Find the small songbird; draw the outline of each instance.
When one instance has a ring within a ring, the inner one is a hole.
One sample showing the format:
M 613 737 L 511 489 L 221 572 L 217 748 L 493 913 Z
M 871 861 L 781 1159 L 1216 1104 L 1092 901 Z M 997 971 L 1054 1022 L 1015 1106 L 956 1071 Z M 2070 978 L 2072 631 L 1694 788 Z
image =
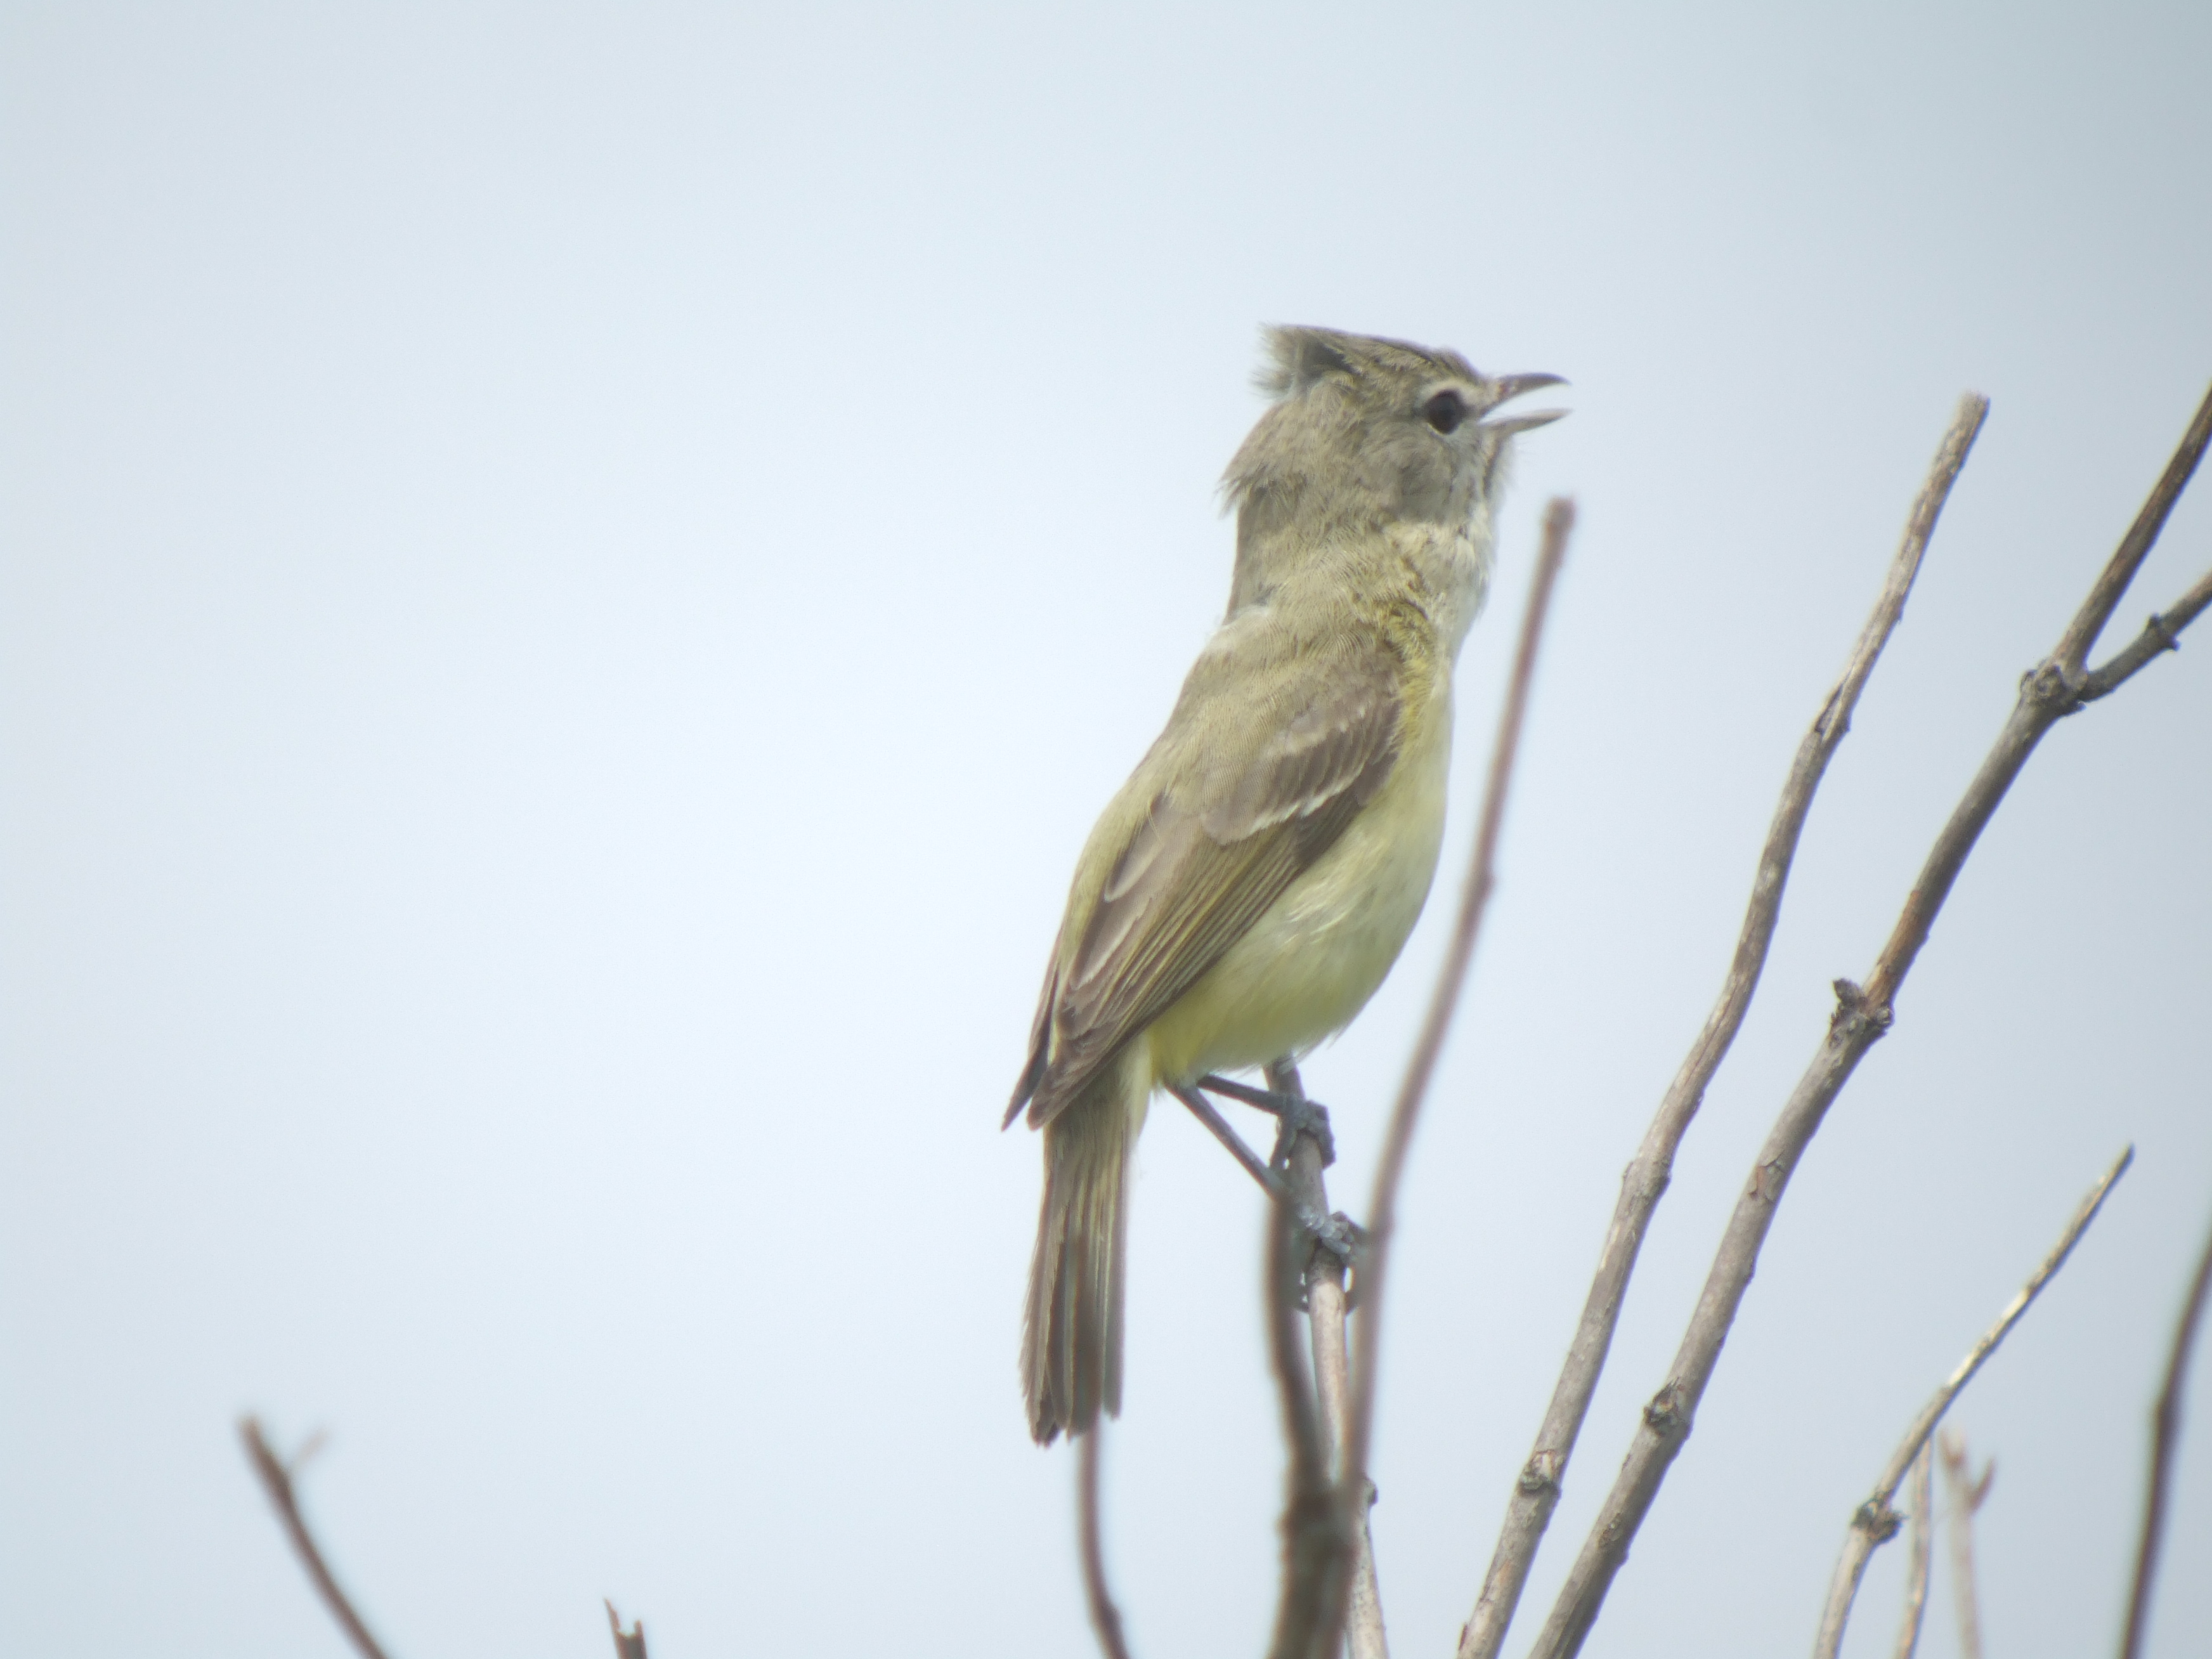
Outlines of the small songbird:
M 1273 400 L 1231 464 L 1223 485 L 1239 517 L 1228 613 L 1192 668 L 1165 729 L 1098 820 L 1079 860 L 1007 1124 L 1023 1109 L 1044 1136 L 1045 1191 L 1028 1296 L 1021 1364 L 1032 1434 L 1040 1443 L 1085 1432 L 1120 1408 L 1127 1167 L 1153 1091 L 1295 1056 L 1350 1023 L 1377 988 L 1407 939 L 1433 880 L 1444 818 L 1455 659 L 1483 597 L 1492 560 L 1492 514 L 1511 437 L 1563 411 L 1486 420 L 1501 404 L 1559 376 L 1482 376 L 1455 352 L 1312 328 L 1271 329 L 1259 386 Z

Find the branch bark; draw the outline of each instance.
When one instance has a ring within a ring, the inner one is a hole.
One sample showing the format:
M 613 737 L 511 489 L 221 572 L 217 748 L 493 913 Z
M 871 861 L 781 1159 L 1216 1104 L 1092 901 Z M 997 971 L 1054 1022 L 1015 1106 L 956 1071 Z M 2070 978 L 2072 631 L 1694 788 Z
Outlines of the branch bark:
M 1893 1001 L 1978 837 L 2045 733 L 2059 720 L 2080 708 L 2094 676 L 2068 668 L 2064 654 L 2076 638 L 2094 639 L 2126 586 L 2111 585 L 2115 568 L 2136 569 L 2212 434 L 2212 395 L 2208 397 L 2142 514 L 2051 656 L 2025 677 L 2014 711 L 1936 842 L 1865 985 L 1836 981 L 1837 1006 L 1825 1040 L 1782 1110 L 1741 1194 L 1668 1376 L 1644 1409 L 1639 1431 L 1534 1650 L 1531 1659 L 1565 1659 L 1578 1651 L 1672 1462 L 1685 1441 L 1790 1178 L 1831 1106 L 1862 1060 L 1893 1022 Z
M 2132 1162 L 2135 1149 L 2130 1146 L 2082 1200 L 2057 1244 L 1918 1413 L 1881 1473 L 1871 1496 L 1856 1511 L 1834 1573 L 1814 1650 L 1815 1659 L 1834 1659 L 1839 1652 L 1851 1606 L 1873 1552 L 1896 1534 L 1900 1519 L 1890 1504 L 1909 1468 L 1921 1459 L 1931 1435 L 1960 1393 L 1996 1350 L 2066 1260 L 2100 1210 L 2107 1194 Z
M 2179 1442 L 2188 1364 L 2212 1285 L 2212 1237 L 2209 1237 L 2185 1302 L 2154 1419 L 2154 1429 L 2142 1526 L 2133 1576 L 2128 1617 L 2121 1648 L 2121 1659 L 2138 1659 L 2147 1636 L 2151 1598 L 2171 1482 L 2172 1467 Z
M 1747 1013 L 1759 980 L 1796 848 L 1814 795 L 1882 649 L 1900 618 L 1937 520 L 1987 413 L 1986 398 L 1964 397 L 1916 501 L 1881 594 L 1838 678 L 1798 747 L 1759 858 L 1748 905 L 1721 996 L 1663 1097 L 1633 1162 L 1628 1167 L 1592 1285 L 1552 1399 L 1516 1488 L 1474 1610 L 1461 1632 L 1458 1659 L 1492 1659 L 1499 1652 L 1541 1540 L 1561 1496 L 1563 1476 L 1607 1356 L 1623 1297 L 1653 1212 L 1669 1182 L 1675 1153 Z

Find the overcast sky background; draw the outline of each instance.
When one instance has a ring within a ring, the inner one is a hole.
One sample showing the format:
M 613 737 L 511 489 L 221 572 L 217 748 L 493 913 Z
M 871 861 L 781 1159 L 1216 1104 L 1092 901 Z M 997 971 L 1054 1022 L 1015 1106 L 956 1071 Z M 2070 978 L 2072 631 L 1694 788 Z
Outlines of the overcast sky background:
M 326 1428 L 305 1486 L 313 1516 L 395 1653 L 603 1656 L 600 1596 L 645 1619 L 656 1657 L 906 1651 L 933 1656 L 1090 1652 L 1072 1553 L 1072 1459 L 1027 1443 L 1013 1369 L 1038 1153 L 1000 1133 L 1075 851 L 1151 737 L 1218 611 L 1231 553 L 1213 486 L 1260 405 L 1249 386 L 1259 324 L 1314 322 L 1454 345 L 1489 371 L 1550 370 L 1576 412 L 1523 444 L 1498 580 L 1465 657 L 1453 824 L 1437 899 L 1397 972 L 1353 1031 L 1306 1068 L 1340 1137 L 1333 1192 L 1361 1207 L 1469 830 L 1534 521 L 1550 493 L 1583 511 L 1541 672 L 1504 876 L 1405 1198 L 1376 1468 L 1381 1573 L 1401 1656 L 1444 1652 L 1466 1614 L 1643 1125 L 1718 987 L 1775 791 L 1869 603 L 1928 459 L 1964 389 L 1995 406 L 1901 628 L 1814 810 L 1759 1006 L 1686 1142 L 1512 1650 L 1525 1644 L 1662 1377 L 1729 1201 L 1818 1039 L 1836 975 L 1863 974 L 2018 679 L 2051 647 L 2212 380 L 2212 12 L 2203 6 L 8 6 L 0 10 L 0 1624 L 24 1652 L 275 1657 L 342 1653 L 238 1453 L 234 1419 L 259 1411 L 287 1446 Z M 1808 1644 L 1842 1530 L 1914 1410 L 2039 1258 L 2124 1144 L 2139 1160 L 2082 1249 L 1957 1411 L 1999 1472 L 1979 1532 L 1989 1651 L 2107 1651 L 2133 1547 L 2148 1409 L 2185 1277 L 2212 1212 L 2212 624 L 2034 759 L 1788 1197 L 1693 1438 L 1589 1650 L 1595 1656 L 1788 1653 Z M 1127 1412 L 1108 1442 L 1110 1559 L 1145 1659 L 1257 1651 L 1271 1609 L 1280 1468 L 1256 1299 L 1259 1206 L 1249 1183 L 1182 1114 L 1158 1111 L 1138 1157 Z M 2199 1364 L 2154 1652 L 2200 1652 L 2212 1626 L 2212 1361 Z M 2212 481 L 2202 481 L 2122 609 L 2112 646 L 2212 562 Z M 1901 1549 L 1869 1577 L 1853 1652 L 1886 1652 Z

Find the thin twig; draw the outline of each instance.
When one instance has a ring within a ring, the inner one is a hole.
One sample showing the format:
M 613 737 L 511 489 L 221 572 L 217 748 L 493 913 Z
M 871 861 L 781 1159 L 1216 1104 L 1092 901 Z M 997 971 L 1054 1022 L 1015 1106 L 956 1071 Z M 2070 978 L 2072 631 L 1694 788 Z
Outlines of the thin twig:
M 1954 1608 L 1959 1623 L 1962 1659 L 1981 1659 L 1982 1647 L 1973 1540 L 1973 1517 L 1987 1498 L 1995 1474 L 1994 1459 L 1988 1462 L 1979 1478 L 1972 1477 L 1965 1438 L 1947 1429 L 1937 1443 L 1951 1503 L 1949 1528 L 1953 1562 Z
M 2100 1210 L 2107 1194 L 2132 1162 L 2135 1149 L 2130 1146 L 2081 1202 L 2059 1242 L 1918 1413 L 1881 1473 L 1871 1496 L 1856 1510 L 1835 1570 L 1814 1651 L 1816 1659 L 1836 1659 L 1855 1597 L 1873 1552 L 1896 1534 L 1900 1519 L 1890 1503 L 1910 1468 L 1921 1455 L 1930 1436 L 1960 1393 L 2003 1340 L 2065 1261 Z
M 1370 1206 L 1366 1250 L 1359 1276 L 1360 1316 L 1352 1372 L 1354 1403 L 1336 1499 L 1340 1513 L 1348 1516 L 1366 1504 L 1385 1278 L 1398 1189 L 1423 1103 L 1453 1019 L 1493 883 L 1496 850 L 1549 601 L 1571 535 L 1576 510 L 1571 499 L 1554 496 L 1547 507 L 1540 549 L 1493 750 L 1478 830 L 1455 926 L 1387 1127 Z M 1338 1595 L 1339 1618 L 1349 1598 Z
M 1890 1027 L 1894 1000 L 1966 858 L 2019 772 L 2051 725 L 2082 706 L 2083 677 L 2067 678 L 2056 653 L 2024 678 L 2014 711 L 1937 840 L 1863 988 L 1844 979 L 1835 982 L 1838 1002 L 1826 1039 L 1782 1109 L 1742 1189 L 1668 1378 L 1644 1409 L 1641 1424 L 1530 1658 L 1567 1659 L 1578 1651 L 1693 1419 L 1788 1182 L 1832 1103 L 1864 1055 Z M 2202 412 L 2182 446 L 2191 466 L 2206 425 Z
M 1104 1564 L 1100 1520 L 1100 1460 L 1103 1426 L 1103 1420 L 1079 1437 L 1078 1508 L 1079 1552 L 1090 1619 L 1105 1659 L 1129 1659 L 1120 1613 L 1110 1591 Z
M 239 1429 L 247 1455 L 284 1528 L 295 1550 L 324 1601 L 363 1659 L 387 1659 L 385 1650 L 374 1638 L 331 1573 L 299 1508 L 293 1477 L 293 1466 L 288 1466 L 270 1447 L 258 1419 L 249 1416 L 240 1420 Z
M 1910 1478 L 1911 1523 L 1906 1584 L 1903 1612 L 1893 1659 L 1914 1659 L 1923 1626 L 1931 1574 L 1933 1534 L 1932 1446 L 1924 1440 L 1912 1464 Z
M 2170 1487 L 2172 1464 L 2179 1442 L 2188 1364 L 2212 1285 L 2212 1237 L 2209 1237 L 2185 1300 L 2155 1411 L 2143 1521 L 2132 1582 L 2128 1618 L 2121 1649 L 2121 1659 L 2137 1659 L 2147 1637 L 2152 1593 Z
M 608 1599 L 605 1602 L 616 1648 L 617 1659 L 648 1659 L 641 1619 L 635 1621 L 626 1632 L 614 1605 Z

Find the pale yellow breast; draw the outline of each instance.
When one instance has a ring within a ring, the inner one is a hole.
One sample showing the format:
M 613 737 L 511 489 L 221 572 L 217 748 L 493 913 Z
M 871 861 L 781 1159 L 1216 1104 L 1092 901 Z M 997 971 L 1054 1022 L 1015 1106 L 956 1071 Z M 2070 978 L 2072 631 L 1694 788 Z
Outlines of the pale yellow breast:
M 1351 1022 L 1374 994 L 1397 957 L 1421 910 L 1435 874 L 1443 825 L 1451 726 L 1449 678 L 1440 674 L 1429 696 L 1407 711 L 1400 757 L 1385 784 L 1326 854 L 1299 877 L 1224 957 L 1152 1024 L 1146 1036 L 1153 1077 L 1160 1083 L 1187 1083 L 1208 1072 L 1242 1069 L 1302 1053 Z

